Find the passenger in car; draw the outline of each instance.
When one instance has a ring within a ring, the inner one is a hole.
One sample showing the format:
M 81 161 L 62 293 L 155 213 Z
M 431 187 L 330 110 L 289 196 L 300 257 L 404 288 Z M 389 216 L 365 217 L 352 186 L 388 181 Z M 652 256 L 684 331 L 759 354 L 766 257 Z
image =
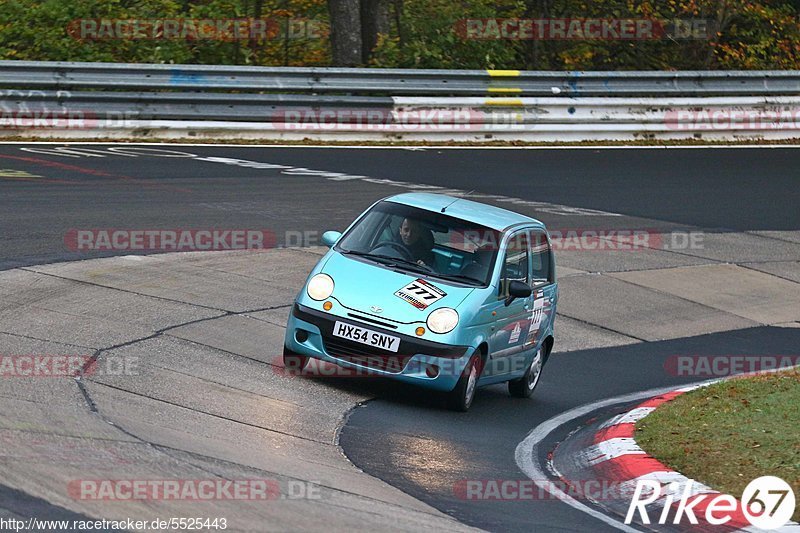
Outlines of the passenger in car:
M 462 268 L 460 274 L 463 276 L 469 277 L 479 281 L 485 281 L 491 267 L 491 260 L 493 256 L 495 244 L 485 244 L 473 252 L 471 262 Z

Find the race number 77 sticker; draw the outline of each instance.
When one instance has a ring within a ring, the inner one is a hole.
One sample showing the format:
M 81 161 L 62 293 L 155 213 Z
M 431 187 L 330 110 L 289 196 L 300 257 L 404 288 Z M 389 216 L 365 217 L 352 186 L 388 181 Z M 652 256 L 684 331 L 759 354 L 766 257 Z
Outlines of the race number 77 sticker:
M 418 309 L 423 310 L 432 304 L 444 297 L 446 293 L 437 287 L 421 279 L 418 279 L 397 291 L 395 295 L 406 301 Z

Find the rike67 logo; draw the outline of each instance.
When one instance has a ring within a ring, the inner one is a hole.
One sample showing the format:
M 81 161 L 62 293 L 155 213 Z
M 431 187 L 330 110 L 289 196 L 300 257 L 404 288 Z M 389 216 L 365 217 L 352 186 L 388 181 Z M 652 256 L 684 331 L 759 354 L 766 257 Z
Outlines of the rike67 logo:
M 698 525 L 701 521 L 712 526 L 730 525 L 739 529 L 749 525 L 762 530 L 772 530 L 782 527 L 790 521 L 795 509 L 795 495 L 790 485 L 780 478 L 772 476 L 764 476 L 751 481 L 743 491 L 741 501 L 737 501 L 732 495 L 702 492 L 691 479 L 681 484 L 673 482 L 664 486 L 656 480 L 638 480 L 634 492 L 624 523 L 629 525 L 638 511 L 640 523 L 648 525 L 652 523 L 648 510 L 648 505 L 653 504 L 653 510 L 660 510 L 656 523 L 661 525 L 685 523 L 684 519 L 693 525 Z

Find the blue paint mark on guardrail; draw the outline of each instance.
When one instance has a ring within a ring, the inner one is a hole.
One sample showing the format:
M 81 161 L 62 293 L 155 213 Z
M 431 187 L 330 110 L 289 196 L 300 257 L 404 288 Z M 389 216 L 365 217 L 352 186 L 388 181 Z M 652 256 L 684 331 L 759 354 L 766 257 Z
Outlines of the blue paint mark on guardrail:
M 213 85 L 204 75 L 188 71 L 178 70 L 172 70 L 170 77 L 170 84 L 175 85 Z
M 578 87 L 578 79 L 581 75 L 580 72 L 573 72 L 570 76 L 567 82 L 574 96 L 580 96 L 580 91 Z

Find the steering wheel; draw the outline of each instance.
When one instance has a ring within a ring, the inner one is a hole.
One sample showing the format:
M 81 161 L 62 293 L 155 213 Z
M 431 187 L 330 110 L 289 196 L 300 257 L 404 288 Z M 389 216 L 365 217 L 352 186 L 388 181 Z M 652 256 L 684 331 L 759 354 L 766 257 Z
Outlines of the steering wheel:
M 370 253 L 381 247 L 387 246 L 399 252 L 403 259 L 408 261 L 415 262 L 412 254 L 410 250 L 404 245 L 395 241 L 384 241 L 376 244 L 370 251 Z

